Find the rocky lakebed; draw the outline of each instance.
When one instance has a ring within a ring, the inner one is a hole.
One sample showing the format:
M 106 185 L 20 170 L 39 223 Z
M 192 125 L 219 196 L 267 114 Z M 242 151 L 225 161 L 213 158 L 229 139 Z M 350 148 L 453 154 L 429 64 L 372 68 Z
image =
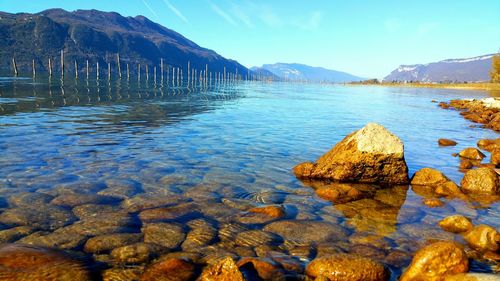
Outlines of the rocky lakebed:
M 455 168 L 463 175 L 458 183 L 445 173 L 431 166 L 421 167 L 411 174 L 403 140 L 379 123 L 367 122 L 338 142 L 315 161 L 290 164 L 289 174 L 300 181 L 300 187 L 285 183 L 249 191 L 239 182 L 257 186 L 261 184 L 257 175 L 251 180 L 241 173 L 206 169 L 185 159 L 180 160 L 191 173 L 178 174 L 166 164 L 153 173 L 124 166 L 113 171 L 120 177 L 100 177 L 100 169 L 113 163 L 103 163 L 91 171 L 97 176 L 91 180 L 82 180 L 77 169 L 70 174 L 64 169 L 71 165 L 58 158 L 59 166 L 48 175 L 40 174 L 30 179 L 30 187 L 13 192 L 17 182 L 5 180 L 0 184 L 0 280 L 227 280 L 399 280 L 403 281 L 432 280 L 462 281 L 467 280 L 500 280 L 500 180 L 497 168 L 500 164 L 500 138 L 477 138 L 477 146 L 462 148 L 448 158 L 461 160 Z M 459 109 L 465 117 L 493 130 L 500 128 L 500 110 L 490 102 L 455 100 L 448 103 L 440 103 L 441 107 Z M 452 136 L 436 136 L 434 149 L 451 148 L 458 144 Z M 209 178 L 208 173 L 216 174 L 219 182 L 199 181 L 198 170 L 204 170 L 203 178 Z M 309 155 L 302 155 L 302 160 L 311 159 Z M 126 175 L 140 173 L 140 178 Z M 211 151 L 196 151 L 201 155 Z M 92 151 L 86 157 L 93 159 Z M 117 160 L 124 155 L 116 153 Z

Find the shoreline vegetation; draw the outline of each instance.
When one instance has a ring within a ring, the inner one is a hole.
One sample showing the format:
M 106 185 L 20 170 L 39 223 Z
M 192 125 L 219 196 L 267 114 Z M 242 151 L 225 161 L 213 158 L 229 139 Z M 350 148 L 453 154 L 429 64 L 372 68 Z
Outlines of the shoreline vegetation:
M 500 83 L 485 82 L 455 83 L 434 83 L 412 82 L 380 82 L 375 79 L 358 82 L 354 82 L 343 84 L 349 86 L 372 86 L 393 87 L 416 88 L 437 88 L 448 89 L 471 90 L 500 91 Z

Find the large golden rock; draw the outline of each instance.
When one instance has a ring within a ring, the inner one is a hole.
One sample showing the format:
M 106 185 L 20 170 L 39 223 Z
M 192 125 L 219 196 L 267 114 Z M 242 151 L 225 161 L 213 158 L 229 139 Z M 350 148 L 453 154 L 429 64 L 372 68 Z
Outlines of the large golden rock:
M 481 168 L 470 170 L 465 174 L 461 182 L 462 187 L 462 191 L 466 193 L 479 194 L 492 195 L 496 195 L 500 193 L 500 183 L 499 178 L 496 172 L 488 168 L 484 167 Z
M 478 225 L 473 229 L 467 232 L 464 236 L 464 240 L 466 240 L 471 247 L 477 250 L 484 251 L 497 251 L 499 248 L 500 239 L 500 235 L 495 228 L 487 225 Z
M 325 179 L 346 182 L 375 183 L 396 185 L 397 184 L 408 184 L 408 169 L 404 157 L 404 147 L 401 140 L 381 125 L 373 123 L 370 123 L 361 129 L 350 134 L 346 137 L 328 152 L 318 159 L 316 163 L 307 162 L 297 165 L 294 169 L 295 175 L 300 178 L 321 179 Z
M 84 265 L 60 252 L 37 247 L 18 244 L 6 244 L 0 248 L 0 280 L 45 280 L 49 281 L 61 280 L 84 281 L 91 280 L 90 274 L 87 270 Z
M 445 276 L 450 275 L 467 272 L 469 267 L 468 259 L 466 254 L 462 247 L 458 244 L 453 242 L 436 242 L 420 249 L 415 255 L 410 265 L 400 278 L 400 281 L 418 281 L 422 280 L 435 281 L 439 281 L 444 280 Z
M 231 257 L 227 257 L 212 265 L 204 269 L 200 278 L 201 281 L 243 281 L 245 280 L 241 272 L 238 267 L 234 261 Z
M 453 215 L 445 218 L 439 222 L 439 226 L 446 231 L 456 233 L 460 233 L 468 231 L 472 229 L 473 225 L 469 219 L 461 215 Z
M 328 256 L 320 257 L 313 260 L 306 268 L 306 273 L 308 276 L 316 278 L 321 277 L 325 277 L 329 280 L 344 281 L 381 281 L 389 279 L 389 274 L 386 268 L 381 264 L 370 259 L 356 255 L 348 254 L 335 254 Z

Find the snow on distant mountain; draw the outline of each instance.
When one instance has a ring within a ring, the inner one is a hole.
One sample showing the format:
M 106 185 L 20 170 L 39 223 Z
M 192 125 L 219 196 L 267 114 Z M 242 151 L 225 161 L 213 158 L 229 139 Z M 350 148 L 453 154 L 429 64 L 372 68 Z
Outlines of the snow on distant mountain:
M 253 71 L 259 70 L 261 71 L 265 70 L 283 79 L 288 80 L 303 81 L 326 82 L 340 83 L 356 81 L 361 81 L 365 79 L 345 72 L 344 72 L 322 68 L 323 67 L 314 67 L 302 64 L 277 63 L 275 64 L 266 64 L 261 67 L 257 68 L 252 68 Z
M 450 59 L 426 64 L 406 65 L 401 65 L 384 78 L 384 81 L 408 81 L 431 82 L 468 82 L 489 81 L 489 72 L 494 54 L 490 54 L 471 58 L 455 59 Z

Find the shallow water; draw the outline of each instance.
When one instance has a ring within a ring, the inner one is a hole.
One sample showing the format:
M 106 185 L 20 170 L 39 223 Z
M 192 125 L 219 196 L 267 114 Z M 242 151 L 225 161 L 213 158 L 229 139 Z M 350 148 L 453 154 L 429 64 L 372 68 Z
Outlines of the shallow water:
M 175 87 L 142 81 L 140 85 L 123 81 L 58 81 L 0 78 L 0 189 L 1 199 L 0 230 L 7 230 L 20 225 L 32 226 L 28 233 L 6 238 L 0 234 L 2 242 L 19 242 L 83 252 L 86 240 L 98 234 L 122 232 L 139 233 L 148 223 L 161 221 L 180 226 L 187 235 L 202 221 L 202 229 L 213 231 L 213 237 L 190 248 L 179 245 L 158 250 L 151 258 L 170 252 L 201 252 L 203 262 L 220 255 L 251 256 L 274 250 L 305 264 L 316 256 L 329 252 L 355 252 L 379 260 L 391 268 L 393 279 L 398 276 L 418 246 L 431 239 L 452 239 L 462 241 L 460 237 L 440 230 L 435 224 L 445 216 L 458 213 L 470 217 L 474 223 L 485 223 L 500 228 L 500 204 L 476 205 L 455 200 L 444 200 L 445 207 L 429 208 L 422 204 L 423 197 L 410 188 L 397 187 L 390 190 L 367 186 L 373 196 L 357 203 L 333 204 L 316 196 L 313 189 L 295 178 L 290 170 L 298 163 L 315 160 L 348 134 L 370 122 L 380 123 L 401 138 L 405 145 L 405 155 L 411 174 L 423 167 L 435 167 L 459 184 L 463 174 L 458 170 L 459 160 L 451 155 L 467 147 L 473 147 L 480 138 L 497 138 L 496 132 L 471 125 L 455 111 L 442 109 L 430 100 L 446 101 L 457 98 L 478 98 L 490 96 L 488 92 L 415 88 L 352 87 L 327 85 L 248 82 L 219 85 Z M 282 203 L 286 211 L 285 219 L 327 222 L 330 228 L 343 231 L 339 237 L 322 241 L 297 241 L 286 235 L 269 237 L 269 232 L 252 232 L 238 236 L 241 232 L 264 229 L 274 221 L 245 211 L 254 206 L 263 206 Z M 99 216 L 105 224 L 124 209 L 131 220 L 112 230 L 83 234 L 80 240 L 62 243 L 50 233 L 84 233 L 69 227 L 87 219 L 77 212 L 88 203 L 93 211 L 107 205 L 115 206 L 111 216 Z M 139 212 L 159 207 L 185 206 L 193 212 L 175 210 L 170 217 L 161 216 L 147 221 Z M 105 262 L 98 269 L 124 266 L 111 259 L 108 249 L 88 257 Z M 495 265 L 488 261 L 474 260 L 472 271 L 492 272 Z M 47 212 L 62 212 L 61 217 L 36 216 L 25 212 L 30 208 Z M 442 137 L 457 140 L 457 147 L 438 147 L 437 139 Z M 33 239 L 38 235 L 48 239 Z

